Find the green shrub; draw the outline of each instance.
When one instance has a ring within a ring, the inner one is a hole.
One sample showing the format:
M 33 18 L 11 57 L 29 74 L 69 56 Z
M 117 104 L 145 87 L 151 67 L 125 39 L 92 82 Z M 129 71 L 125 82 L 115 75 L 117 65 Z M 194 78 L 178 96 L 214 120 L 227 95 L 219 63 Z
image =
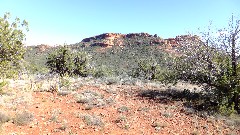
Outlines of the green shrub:
M 147 59 L 147 58 L 143 59 L 140 59 L 138 63 L 137 62 L 137 66 L 134 70 L 133 68 L 133 72 L 132 76 L 136 78 L 142 78 L 150 80 L 159 79 L 160 79 L 162 74 L 161 74 L 162 72 L 160 71 L 162 71 L 159 64 L 158 65 L 157 61 L 152 58 Z
M 18 72 L 21 68 L 21 61 L 23 60 L 23 56 L 25 52 L 24 45 L 23 47 L 23 42 L 25 38 L 24 30 L 26 26 L 26 30 L 28 31 L 28 24 L 25 20 L 21 22 L 19 18 L 16 18 L 14 22 L 10 23 L 10 13 L 6 13 L 3 18 L 1 16 L 0 19 L 0 74 L 1 74 L 0 78 L 10 78 L 16 76 Z
M 74 65 L 73 72 L 74 75 L 77 75 L 85 77 L 90 73 L 89 60 L 90 59 L 89 55 L 85 52 L 81 51 L 83 52 L 77 52 L 73 54 L 73 61 Z
M 61 47 L 52 53 L 48 55 L 46 64 L 48 68 L 49 68 L 51 73 L 56 73 L 60 75 L 62 77 L 67 75 L 71 76 L 75 76 L 74 75 L 86 77 L 89 73 L 90 69 L 89 64 L 89 58 L 88 54 L 82 51 L 78 52 L 75 52 L 66 46 L 62 46 L 64 47 Z
M 106 66 L 98 66 L 100 67 L 95 67 L 95 68 L 92 74 L 93 74 L 93 76 L 97 78 L 104 77 L 108 77 L 113 75 L 114 74 L 113 71 Z
M 65 46 L 64 47 L 60 47 L 59 49 L 54 52 L 48 55 L 46 64 L 48 68 L 49 68 L 51 73 L 55 73 L 54 72 L 58 74 L 62 77 L 69 74 L 70 75 L 72 75 L 73 71 L 72 72 L 73 68 L 73 62 L 72 53 L 71 55 L 70 49 Z
M 230 108 L 227 104 L 223 104 L 223 102 L 219 107 L 218 111 L 219 111 L 220 114 L 227 116 L 234 114 L 236 114 L 237 113 L 235 109 L 234 108 L 234 102 L 231 106 Z

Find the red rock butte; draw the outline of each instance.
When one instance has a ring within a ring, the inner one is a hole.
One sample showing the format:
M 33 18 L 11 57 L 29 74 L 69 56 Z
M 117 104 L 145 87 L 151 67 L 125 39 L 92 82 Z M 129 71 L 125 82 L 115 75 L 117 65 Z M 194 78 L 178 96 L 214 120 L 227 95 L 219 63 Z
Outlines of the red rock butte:
M 137 40 L 142 39 L 148 39 L 148 44 L 151 45 L 163 45 L 167 46 L 167 48 L 177 47 L 181 41 L 185 40 L 186 39 L 196 40 L 200 40 L 200 37 L 196 35 L 184 35 L 176 36 L 175 38 L 171 38 L 163 39 L 157 36 L 157 34 L 153 35 L 151 35 L 147 33 L 131 33 L 127 34 L 115 33 L 106 33 L 84 39 L 80 42 L 82 43 L 86 46 L 94 46 L 107 47 L 107 48 L 111 47 L 115 45 L 119 46 L 123 46 L 127 44 L 123 41 L 129 39 L 135 39 L 136 44 L 141 44 L 141 42 Z

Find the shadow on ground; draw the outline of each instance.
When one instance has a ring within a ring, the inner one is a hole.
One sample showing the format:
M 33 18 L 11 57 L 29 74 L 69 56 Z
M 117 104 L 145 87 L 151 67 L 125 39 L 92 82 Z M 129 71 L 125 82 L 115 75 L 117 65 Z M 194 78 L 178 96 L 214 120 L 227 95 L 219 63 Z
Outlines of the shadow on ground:
M 184 106 L 184 107 L 193 109 L 197 112 L 202 111 L 208 112 L 206 113 L 211 114 L 215 111 L 218 104 L 214 102 L 210 101 L 211 97 L 210 95 L 206 95 L 199 93 L 193 92 L 189 92 L 191 91 L 186 89 L 182 91 L 171 89 L 169 89 L 165 91 L 155 90 L 145 90 L 138 93 L 137 96 L 143 98 L 147 99 L 156 103 L 165 104 L 173 103 L 174 102 L 179 101 L 183 102 Z

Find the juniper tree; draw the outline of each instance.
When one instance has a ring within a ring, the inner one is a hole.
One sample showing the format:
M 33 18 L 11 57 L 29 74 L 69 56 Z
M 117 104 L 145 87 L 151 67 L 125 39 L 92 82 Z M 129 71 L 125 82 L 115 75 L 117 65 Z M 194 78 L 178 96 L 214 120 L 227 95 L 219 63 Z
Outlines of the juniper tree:
M 25 36 L 24 32 L 27 31 L 28 31 L 28 23 L 24 20 L 22 21 L 18 18 L 17 18 L 12 22 L 11 23 L 10 13 L 6 13 L 5 12 L 4 17 L 0 17 L 0 74 L 1 74 L 0 78 L 11 77 L 16 74 L 19 69 L 19 65 L 20 65 L 22 59 L 25 52 L 23 41 L 25 40 Z
M 90 70 L 90 67 L 89 62 L 90 56 L 85 52 L 81 50 L 75 51 L 71 49 L 67 46 L 66 45 L 64 46 L 59 48 L 55 51 L 49 54 L 46 59 L 47 59 L 46 65 L 50 70 L 51 73 L 56 73 L 63 77 L 67 75 L 71 76 L 75 75 L 85 77 L 89 74 Z

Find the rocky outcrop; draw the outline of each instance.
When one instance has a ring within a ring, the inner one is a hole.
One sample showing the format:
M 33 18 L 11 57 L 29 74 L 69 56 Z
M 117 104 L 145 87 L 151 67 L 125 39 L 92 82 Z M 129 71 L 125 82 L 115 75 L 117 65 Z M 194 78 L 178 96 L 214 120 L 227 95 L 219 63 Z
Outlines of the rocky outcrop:
M 193 35 L 180 35 L 178 36 L 174 37 L 176 38 L 171 38 L 165 39 L 165 43 L 163 44 L 170 46 L 172 49 L 172 47 L 176 47 L 180 45 L 182 41 L 187 41 L 185 40 L 194 41 L 200 41 L 200 37 L 196 35 L 191 36 Z
M 131 38 L 140 37 L 153 37 L 153 36 L 147 33 L 132 33 L 125 35 L 127 38 Z
M 107 47 L 111 47 L 115 45 L 118 46 L 122 46 L 126 45 L 131 41 L 132 45 L 133 44 L 139 45 L 144 43 L 143 42 L 151 45 L 154 44 L 159 44 L 163 43 L 163 39 L 162 39 L 155 34 L 154 36 L 147 33 L 131 33 L 127 34 L 113 33 L 103 33 L 105 34 L 98 35 L 96 36 L 83 39 L 81 42 L 84 46 L 94 46 Z
M 123 36 L 123 34 L 117 33 L 103 33 L 105 34 L 98 35 L 96 36 L 83 39 L 82 42 L 90 42 L 92 40 L 98 40 L 107 39 L 118 38 Z
M 50 48 L 51 48 L 51 46 L 43 44 L 39 45 L 38 44 L 35 48 L 39 51 L 37 52 L 41 52 L 40 53 L 45 51 Z
M 127 34 L 113 33 L 103 33 L 105 34 L 101 34 L 96 36 L 83 39 L 82 42 L 90 42 L 92 40 L 101 40 L 105 39 L 110 40 L 122 38 L 127 38 L 142 37 L 153 37 L 153 36 L 147 33 L 131 33 Z M 156 38 L 156 33 L 155 36 Z
M 157 34 L 153 35 L 151 35 L 147 33 L 131 33 L 127 34 L 113 33 L 103 33 L 105 34 L 98 35 L 96 36 L 83 39 L 80 43 L 82 43 L 83 46 L 98 46 L 107 48 L 115 45 L 118 46 L 123 46 L 131 44 L 139 45 L 143 44 L 154 45 L 163 45 L 167 48 L 173 48 L 179 46 L 180 42 L 186 40 L 190 39 L 193 40 L 200 40 L 200 38 L 198 36 L 194 35 L 195 36 L 189 35 L 184 35 L 176 36 L 175 38 L 171 38 L 163 39 L 157 36 Z

